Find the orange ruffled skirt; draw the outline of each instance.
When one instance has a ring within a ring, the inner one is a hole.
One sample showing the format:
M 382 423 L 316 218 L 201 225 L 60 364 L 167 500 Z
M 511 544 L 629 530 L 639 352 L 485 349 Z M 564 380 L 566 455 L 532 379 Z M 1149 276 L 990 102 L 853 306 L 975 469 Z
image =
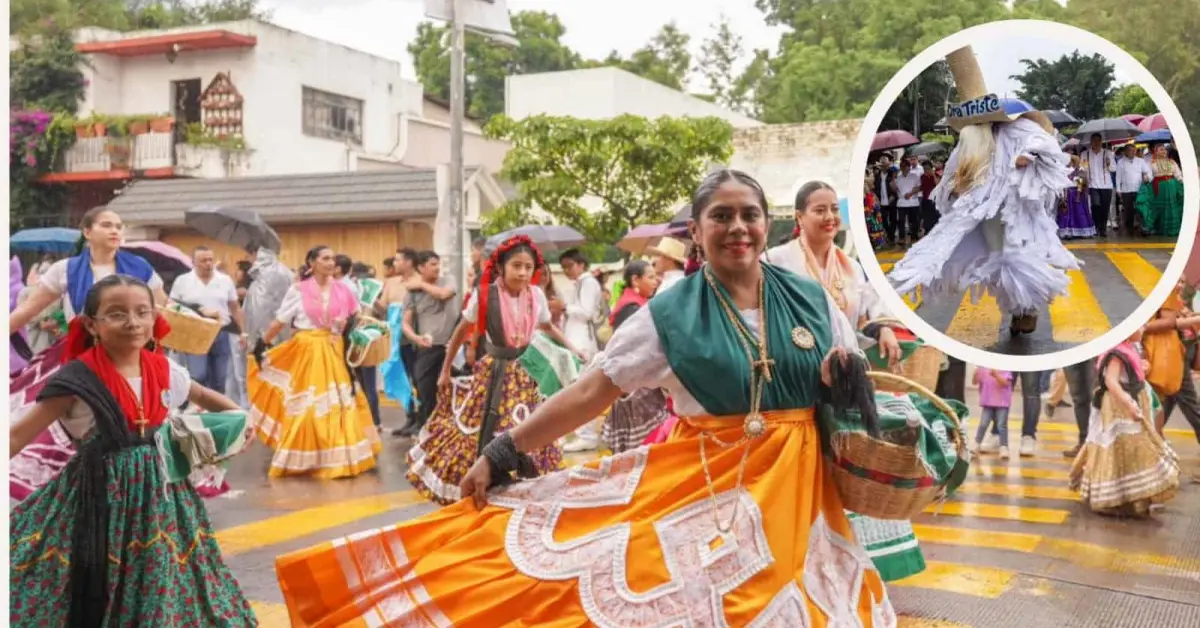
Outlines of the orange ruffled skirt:
M 259 439 L 274 450 L 269 473 L 270 478 L 304 474 L 325 479 L 356 476 L 375 467 L 382 445 L 363 392 L 352 388 L 350 376 L 343 359 L 343 340 L 326 330 L 299 331 L 289 340 L 269 351 L 262 369 L 253 357 L 248 360 L 247 383 L 251 420 L 256 422 Z
M 741 490 L 735 489 L 743 447 L 725 448 L 706 438 L 704 448 L 717 499 L 711 498 L 701 453 L 700 428 L 708 429 L 724 443 L 735 442 L 743 432 L 740 417 L 682 419 L 667 443 L 644 447 L 491 492 L 489 504 L 480 511 L 467 499 L 416 520 L 343 538 L 277 558 L 277 572 L 293 626 L 316 628 L 381 626 L 487 628 L 536 626 L 548 628 L 670 626 L 676 625 L 799 628 L 851 627 L 886 628 L 897 621 L 879 574 L 855 540 L 821 455 L 818 433 L 811 410 L 767 414 L 770 430 L 751 444 Z

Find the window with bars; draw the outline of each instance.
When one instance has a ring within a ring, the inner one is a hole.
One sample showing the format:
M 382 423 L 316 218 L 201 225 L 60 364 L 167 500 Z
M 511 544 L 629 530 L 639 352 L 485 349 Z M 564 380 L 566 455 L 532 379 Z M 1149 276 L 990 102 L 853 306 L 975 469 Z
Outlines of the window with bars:
M 362 127 L 361 123 L 364 104 L 362 100 L 322 91 L 308 87 L 303 87 L 303 133 L 310 136 L 341 141 L 350 141 L 356 144 L 362 144 Z

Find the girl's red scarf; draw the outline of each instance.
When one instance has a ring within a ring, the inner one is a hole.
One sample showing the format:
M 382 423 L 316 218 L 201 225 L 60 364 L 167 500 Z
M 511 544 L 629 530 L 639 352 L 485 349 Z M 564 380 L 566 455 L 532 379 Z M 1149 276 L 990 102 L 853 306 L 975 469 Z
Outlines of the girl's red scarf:
M 620 296 L 616 304 L 611 310 L 609 318 L 609 326 L 614 325 L 617 314 L 626 306 L 632 303 L 637 305 L 642 308 L 648 303 L 648 299 L 639 294 L 633 287 L 626 287 Z
M 132 431 L 148 431 L 156 428 L 164 422 L 169 410 L 170 370 L 168 360 L 162 352 L 160 341 L 171 330 L 164 317 L 158 316 L 155 321 L 153 331 L 155 346 L 154 352 L 143 348 L 140 352 L 142 394 L 140 403 L 128 380 L 120 374 L 107 352 L 98 344 L 93 344 L 80 316 L 73 319 L 69 327 L 64 362 L 74 359 L 80 360 L 94 372 L 113 396 L 124 413 L 127 423 Z

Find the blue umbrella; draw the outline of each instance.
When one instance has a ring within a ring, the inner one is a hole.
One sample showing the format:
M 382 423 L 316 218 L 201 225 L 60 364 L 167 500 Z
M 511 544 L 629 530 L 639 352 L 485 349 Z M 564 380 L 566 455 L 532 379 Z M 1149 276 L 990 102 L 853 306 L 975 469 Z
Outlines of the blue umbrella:
M 73 251 L 81 236 L 80 230 L 74 229 L 53 227 L 51 228 L 39 228 L 23 230 L 13 234 L 10 240 L 10 249 L 14 251 L 29 251 L 65 254 Z
M 1156 143 L 1171 142 L 1173 139 L 1171 130 L 1164 128 L 1144 133 L 1135 138 L 1135 143 Z

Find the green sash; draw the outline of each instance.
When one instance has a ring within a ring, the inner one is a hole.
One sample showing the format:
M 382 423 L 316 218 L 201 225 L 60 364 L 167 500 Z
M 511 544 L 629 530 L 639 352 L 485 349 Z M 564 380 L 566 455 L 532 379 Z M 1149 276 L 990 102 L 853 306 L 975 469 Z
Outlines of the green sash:
M 708 283 L 702 270 L 683 280 L 670 290 L 654 297 L 649 304 L 659 338 L 671 369 L 689 393 L 713 416 L 744 415 L 751 410 L 749 384 L 751 368 L 737 330 L 727 317 L 718 295 Z M 772 381 L 765 383 L 760 410 L 765 411 L 808 408 L 816 405 L 819 399 L 821 361 L 833 345 L 826 294 L 818 283 L 764 263 L 764 293 L 769 357 L 773 360 Z M 815 341 L 813 348 L 803 349 L 792 341 L 793 329 L 802 328 L 811 333 Z M 724 287 L 718 287 L 722 295 L 739 316 Z

